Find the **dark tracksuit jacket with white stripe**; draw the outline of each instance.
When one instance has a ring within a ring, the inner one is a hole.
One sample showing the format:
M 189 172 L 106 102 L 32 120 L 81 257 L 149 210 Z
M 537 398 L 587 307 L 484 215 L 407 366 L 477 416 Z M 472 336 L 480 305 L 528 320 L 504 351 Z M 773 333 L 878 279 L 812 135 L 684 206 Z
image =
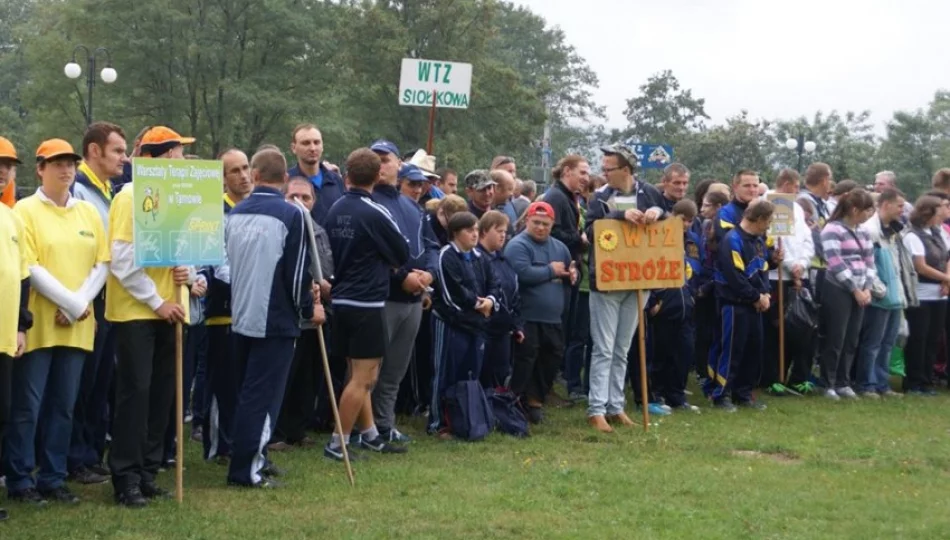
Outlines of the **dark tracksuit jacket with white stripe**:
M 368 309 L 382 309 L 390 293 L 390 280 L 394 272 L 406 265 L 410 258 L 409 244 L 388 210 L 373 200 L 370 193 L 359 188 L 351 188 L 330 209 L 326 217 L 325 228 L 328 235 L 336 269 L 333 286 L 332 305 Z
M 304 216 L 299 208 L 286 202 L 281 192 L 275 188 L 258 186 L 246 200 L 232 209 L 226 221 L 225 242 L 230 269 L 232 328 L 235 333 L 254 338 L 283 337 L 299 337 L 299 320 L 313 317 L 313 302 Z

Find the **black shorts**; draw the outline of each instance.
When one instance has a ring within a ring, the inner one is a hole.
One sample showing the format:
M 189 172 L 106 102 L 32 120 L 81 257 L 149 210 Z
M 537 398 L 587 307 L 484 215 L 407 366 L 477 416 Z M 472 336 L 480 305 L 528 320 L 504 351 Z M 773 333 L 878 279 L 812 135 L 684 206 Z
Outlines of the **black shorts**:
M 334 309 L 334 318 L 331 327 L 331 344 L 333 355 L 339 358 L 356 359 L 381 359 L 385 353 L 388 333 L 385 325 L 384 308 L 362 308 L 336 305 Z

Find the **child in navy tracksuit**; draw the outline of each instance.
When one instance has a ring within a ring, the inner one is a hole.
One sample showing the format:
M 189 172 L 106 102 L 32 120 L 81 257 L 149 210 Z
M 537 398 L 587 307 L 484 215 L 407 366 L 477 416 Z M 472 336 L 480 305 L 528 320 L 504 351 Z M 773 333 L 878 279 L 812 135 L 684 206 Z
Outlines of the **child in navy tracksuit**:
M 489 263 L 498 283 L 499 295 L 499 309 L 493 313 L 488 323 L 483 367 L 481 371 L 481 381 L 484 388 L 507 387 L 512 368 L 512 340 L 520 341 L 524 339 L 523 328 L 524 324 L 520 312 L 521 302 L 517 275 L 505 256 L 502 248 L 505 244 L 509 219 L 504 213 L 492 210 L 485 213 L 479 223 L 479 245 L 476 249 Z
M 668 406 L 674 409 L 693 409 L 686 397 L 685 390 L 690 367 L 693 362 L 693 315 L 695 287 L 699 277 L 698 244 L 687 229 L 684 233 L 685 259 L 685 281 L 682 287 L 654 291 L 647 304 L 653 353 L 652 362 L 654 369 L 652 382 L 657 395 Z M 693 220 L 697 212 L 694 202 L 685 199 L 676 203 L 672 209 L 673 217 L 682 219 L 685 225 Z
M 715 287 L 720 309 L 721 331 L 715 357 L 711 354 L 710 363 L 711 378 L 708 389 L 715 407 L 731 412 L 736 409 L 735 401 L 741 406 L 763 409 L 765 405 L 756 401 L 752 393 L 761 373 L 762 355 L 762 315 L 769 309 L 768 254 L 765 238 L 774 208 L 768 201 L 757 201 L 744 211 L 741 222 L 725 234 L 719 244 L 716 264 Z
M 440 251 L 436 275 L 437 286 L 433 301 L 434 311 L 434 338 L 433 357 L 435 368 L 428 431 L 432 434 L 445 428 L 443 414 L 443 399 L 447 388 L 462 380 L 479 378 L 481 372 L 485 349 L 485 334 L 491 314 L 499 309 L 499 290 L 490 262 L 475 249 L 478 241 L 477 217 L 468 212 L 454 214 L 448 223 L 449 244 Z

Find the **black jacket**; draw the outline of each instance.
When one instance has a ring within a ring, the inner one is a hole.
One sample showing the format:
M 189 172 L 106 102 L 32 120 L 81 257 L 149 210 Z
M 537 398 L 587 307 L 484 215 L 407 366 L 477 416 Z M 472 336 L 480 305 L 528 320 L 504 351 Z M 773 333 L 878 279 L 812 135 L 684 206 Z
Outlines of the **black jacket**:
M 571 255 L 571 258 L 581 264 L 582 260 L 583 245 L 581 240 L 580 219 L 578 196 L 570 191 L 559 179 L 552 186 L 544 195 L 543 200 L 552 206 L 555 214 L 555 221 L 550 235 L 566 245 Z

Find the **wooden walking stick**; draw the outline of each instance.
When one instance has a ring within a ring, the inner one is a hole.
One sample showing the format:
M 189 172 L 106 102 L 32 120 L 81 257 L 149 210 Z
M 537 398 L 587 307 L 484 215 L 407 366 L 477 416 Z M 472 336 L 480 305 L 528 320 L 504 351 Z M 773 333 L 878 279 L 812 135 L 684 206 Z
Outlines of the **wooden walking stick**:
M 355 481 L 348 453 L 347 445 L 343 443 L 344 437 L 330 369 L 322 325 L 316 329 L 330 402 L 334 418 L 336 432 L 340 438 L 342 453 L 347 474 L 351 486 L 355 486 Z M 307 235 L 308 246 L 311 257 L 311 274 L 318 284 L 323 280 L 323 275 L 318 252 L 313 224 L 307 209 L 298 199 L 293 200 L 303 212 Z
M 783 269 L 783 265 L 780 261 L 777 268 L 778 286 L 778 325 L 779 347 L 779 381 L 783 386 L 785 382 L 785 352 L 784 305 L 784 287 L 782 279 Z M 782 250 L 782 240 L 780 236 L 778 239 L 778 249 Z

